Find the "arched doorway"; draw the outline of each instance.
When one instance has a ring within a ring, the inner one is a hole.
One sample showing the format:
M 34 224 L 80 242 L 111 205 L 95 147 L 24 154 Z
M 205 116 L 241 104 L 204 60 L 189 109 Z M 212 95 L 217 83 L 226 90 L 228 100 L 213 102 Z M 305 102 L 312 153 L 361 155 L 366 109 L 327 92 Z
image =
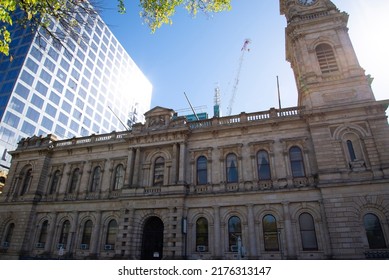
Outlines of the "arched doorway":
M 162 259 L 163 255 L 163 237 L 164 225 L 161 219 L 154 216 L 147 219 L 144 225 L 143 229 L 142 242 L 141 259 L 149 260 L 152 259 Z

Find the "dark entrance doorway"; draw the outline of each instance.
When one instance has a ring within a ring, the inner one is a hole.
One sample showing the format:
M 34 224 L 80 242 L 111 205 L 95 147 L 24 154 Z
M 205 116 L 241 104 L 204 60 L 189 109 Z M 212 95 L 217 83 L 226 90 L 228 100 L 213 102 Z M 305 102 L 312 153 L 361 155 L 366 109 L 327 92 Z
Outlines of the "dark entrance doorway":
M 162 259 L 163 255 L 163 237 L 164 225 L 160 218 L 154 216 L 147 219 L 144 225 L 142 238 L 142 242 L 141 259 L 149 260 L 154 259 Z

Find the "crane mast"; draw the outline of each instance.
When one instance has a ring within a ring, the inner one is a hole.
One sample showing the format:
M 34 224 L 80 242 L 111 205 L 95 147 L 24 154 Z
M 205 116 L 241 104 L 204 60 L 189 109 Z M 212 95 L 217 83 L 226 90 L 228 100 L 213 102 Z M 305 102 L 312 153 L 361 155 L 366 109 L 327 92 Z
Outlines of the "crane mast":
M 232 112 L 232 107 L 234 103 L 238 86 L 239 82 L 239 79 L 242 66 L 245 52 L 250 50 L 249 49 L 248 46 L 251 42 L 251 40 L 246 38 L 241 49 L 241 54 L 239 59 L 237 73 L 234 82 L 232 90 L 231 98 L 230 98 L 228 107 L 227 108 L 227 116 L 230 116 Z

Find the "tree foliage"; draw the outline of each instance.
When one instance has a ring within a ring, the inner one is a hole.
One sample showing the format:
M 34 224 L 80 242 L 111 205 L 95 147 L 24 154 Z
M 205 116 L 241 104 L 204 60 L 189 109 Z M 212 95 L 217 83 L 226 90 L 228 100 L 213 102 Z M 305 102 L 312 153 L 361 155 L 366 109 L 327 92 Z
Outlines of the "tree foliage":
M 11 35 L 10 26 L 16 24 L 36 30 L 42 30 L 48 34 L 51 38 L 60 43 L 64 36 L 71 35 L 76 27 L 88 23 L 82 22 L 76 16 L 77 13 L 87 13 L 96 18 L 97 13 L 96 6 L 99 1 L 75 0 L 0 0 L 0 52 L 8 56 L 10 51 Z M 184 6 L 190 14 L 196 15 L 198 11 L 208 12 L 218 12 L 228 10 L 231 8 L 230 4 L 231 0 L 139 0 L 140 11 L 140 15 L 144 22 L 148 25 L 153 33 L 164 24 L 172 24 L 171 18 L 175 12 L 177 7 Z M 62 28 L 62 34 L 54 34 L 50 28 L 50 19 L 57 21 Z M 118 13 L 126 13 L 126 8 L 124 0 L 117 0 Z M 94 7 L 90 6 L 90 2 Z

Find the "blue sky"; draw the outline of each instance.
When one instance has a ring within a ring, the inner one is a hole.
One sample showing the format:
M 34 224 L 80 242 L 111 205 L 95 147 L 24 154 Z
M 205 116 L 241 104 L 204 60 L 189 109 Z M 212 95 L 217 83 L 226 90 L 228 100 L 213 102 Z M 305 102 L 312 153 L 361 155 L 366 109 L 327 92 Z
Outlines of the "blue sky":
M 211 15 L 198 14 L 196 18 L 192 18 L 184 9 L 179 9 L 173 17 L 173 24 L 163 26 L 153 34 L 139 16 L 138 0 L 126 1 L 127 12 L 124 16 L 117 13 L 115 0 L 104 0 L 102 4 L 104 8 L 102 16 L 120 42 L 153 85 L 153 93 L 151 107 L 160 106 L 171 108 L 183 114 L 192 112 L 181 112 L 182 109 L 188 109 L 189 105 L 184 95 L 184 91 L 194 107 L 198 107 L 197 112 L 207 112 L 212 118 L 214 90 L 217 85 L 221 89 L 222 112 L 226 113 L 228 104 L 231 99 L 243 43 L 246 38 L 250 39 L 249 51 L 245 53 L 237 87 L 235 100 L 232 107 L 232 114 L 267 110 L 272 107 L 278 107 L 276 76 L 279 76 L 282 107 L 297 106 L 297 93 L 293 73 L 289 64 L 285 59 L 285 50 L 284 31 L 287 20 L 279 14 L 279 0 L 232 0 L 232 10 Z M 375 78 L 373 88 L 377 100 L 388 99 L 389 81 L 386 68 L 389 62 L 385 47 L 389 25 L 389 20 L 386 13 L 389 9 L 389 1 L 385 0 L 370 1 L 362 0 L 333 0 L 339 9 L 350 14 L 349 25 L 350 36 L 362 67 Z

